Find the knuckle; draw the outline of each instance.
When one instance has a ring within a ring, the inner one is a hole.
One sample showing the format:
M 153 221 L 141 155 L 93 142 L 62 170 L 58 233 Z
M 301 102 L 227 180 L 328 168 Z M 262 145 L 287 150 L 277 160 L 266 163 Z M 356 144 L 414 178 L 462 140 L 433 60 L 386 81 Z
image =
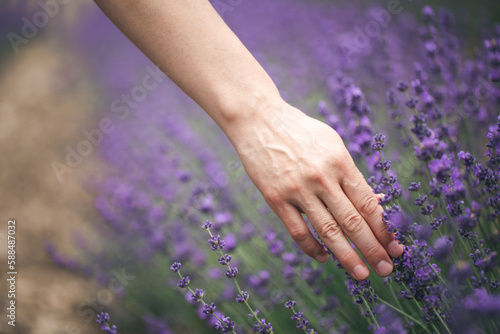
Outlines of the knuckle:
M 316 243 L 312 241 L 304 244 L 300 245 L 299 246 L 304 253 L 313 258 L 316 258 L 322 248 L 317 246 L 317 243 Z
M 379 239 L 390 236 L 390 234 L 385 223 L 381 222 L 382 223 L 378 224 L 374 227 L 372 227 L 373 232 Z
M 322 237 L 329 240 L 335 240 L 341 236 L 342 234 L 342 230 L 335 222 L 331 221 L 320 225 L 320 226 L 317 232 Z
M 263 195 L 267 203 L 272 207 L 279 207 L 285 203 L 282 193 L 275 189 L 270 189 L 263 192 Z
M 379 213 L 380 210 L 378 201 L 373 195 L 362 200 L 361 205 L 361 210 L 362 214 L 369 216 L 374 216 Z
M 304 243 L 304 242 L 308 240 L 310 236 L 310 232 L 308 230 L 295 228 L 293 229 L 289 229 L 289 233 L 293 240 L 298 244 Z
M 365 179 L 362 173 L 357 167 L 356 165 L 352 164 L 346 167 L 346 171 L 345 175 L 350 181 L 352 183 L 359 187 L 363 187 L 366 183 Z
M 365 178 L 364 177 L 362 173 L 355 164 L 355 163 L 350 160 L 346 159 L 345 164 L 345 176 L 354 183 L 359 183 L 358 186 L 362 186 L 366 184 Z
M 322 182 L 324 175 L 324 173 L 318 168 L 314 168 L 316 169 L 312 169 L 309 174 L 309 179 L 314 182 Z
M 343 223 L 343 228 L 345 229 L 346 233 L 351 235 L 355 235 L 359 234 L 362 230 L 364 226 L 364 222 L 362 218 L 359 214 L 355 213 L 354 215 L 354 213 L 347 216 Z
M 344 265 L 350 262 L 353 258 L 353 250 L 352 250 L 348 249 L 350 250 L 336 251 L 334 255 L 340 263 Z
M 372 245 L 368 245 L 364 251 L 362 252 L 364 257 L 367 258 L 378 258 L 383 256 L 383 250 L 381 246 L 377 244 L 370 244 Z
M 301 194 L 303 190 L 303 189 L 298 181 L 291 180 L 291 182 L 290 183 L 286 185 L 285 190 L 284 192 L 287 194 Z
M 336 154 L 333 160 L 332 159 L 334 167 L 340 170 L 345 171 L 351 168 L 351 167 L 348 160 L 346 155 L 342 153 L 338 153 L 340 154 Z
M 346 148 L 341 149 L 343 150 L 338 151 L 335 153 L 336 159 L 338 162 L 343 164 L 347 166 L 349 166 L 353 165 L 353 161 L 351 156 Z

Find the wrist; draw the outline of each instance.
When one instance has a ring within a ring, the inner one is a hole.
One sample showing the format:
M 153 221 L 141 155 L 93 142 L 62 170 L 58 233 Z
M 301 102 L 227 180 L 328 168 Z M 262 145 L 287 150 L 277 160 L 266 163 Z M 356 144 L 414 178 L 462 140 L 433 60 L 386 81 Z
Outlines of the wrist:
M 258 90 L 248 91 L 239 98 L 230 98 L 226 104 L 221 109 L 220 118 L 217 122 L 237 150 L 242 142 L 254 136 L 258 129 L 273 127 L 273 124 L 284 115 L 286 109 L 288 109 L 288 105 L 281 97 L 277 90 Z

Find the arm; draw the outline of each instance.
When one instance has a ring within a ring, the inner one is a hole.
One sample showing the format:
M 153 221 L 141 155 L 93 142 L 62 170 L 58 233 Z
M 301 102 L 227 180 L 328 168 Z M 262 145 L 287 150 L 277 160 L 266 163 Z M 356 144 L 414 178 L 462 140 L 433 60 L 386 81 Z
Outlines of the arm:
M 266 201 L 284 224 L 292 237 L 305 253 L 323 263 L 329 257 L 309 231 L 300 213 L 305 213 L 321 238 L 333 252 L 349 273 L 359 280 L 368 277 L 368 269 L 346 239 L 347 235 L 379 275 L 386 276 L 393 270 L 388 253 L 396 257 L 402 254 L 402 248 L 387 231 L 381 219 L 382 210 L 376 197 L 358 170 L 338 134 L 328 126 L 307 116 L 282 100 L 276 87 L 265 71 L 219 16 L 207 0 L 94 0 L 117 27 L 185 92 L 202 107 L 227 135 L 237 152 L 247 173 L 263 195 Z

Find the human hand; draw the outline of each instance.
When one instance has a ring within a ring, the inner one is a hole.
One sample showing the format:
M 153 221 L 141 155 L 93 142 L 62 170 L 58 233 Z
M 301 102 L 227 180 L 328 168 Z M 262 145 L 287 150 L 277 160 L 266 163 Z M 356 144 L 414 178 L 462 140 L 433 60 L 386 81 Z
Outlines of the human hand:
M 381 208 L 376 197 L 358 170 L 338 134 L 325 124 L 309 117 L 284 102 L 279 96 L 279 91 L 270 77 L 219 16 L 209 2 L 200 0 L 185 2 L 170 1 L 96 0 L 100 7 L 120 29 L 132 41 L 182 89 L 197 102 L 228 136 L 236 149 L 249 176 L 263 195 L 266 201 L 284 224 L 293 238 L 306 254 L 322 262 L 327 261 L 327 254 L 310 232 L 300 213 L 305 213 L 319 236 L 332 251 L 343 266 L 357 280 L 365 279 L 368 275 L 367 267 L 350 245 L 346 237 L 352 241 L 379 275 L 386 276 L 393 270 L 387 251 L 394 256 L 401 256 L 402 248 L 387 231 L 381 219 Z
M 328 255 L 322 246 L 311 233 L 301 214 L 305 213 L 320 238 L 333 253 L 346 270 L 357 280 L 367 279 L 369 273 L 368 268 L 350 244 L 347 238 L 352 241 L 372 268 L 381 276 L 387 276 L 392 272 L 393 266 L 388 254 L 396 258 L 402 254 L 403 248 L 388 231 L 382 219 L 382 209 L 376 196 L 354 163 L 339 135 L 328 125 L 307 116 L 299 110 L 283 102 L 279 102 L 264 114 L 254 113 L 251 119 L 247 119 L 243 126 L 238 127 L 228 134 L 236 149 L 247 173 L 264 197 L 267 203 L 284 224 L 293 239 L 306 254 L 321 262 L 327 262 Z

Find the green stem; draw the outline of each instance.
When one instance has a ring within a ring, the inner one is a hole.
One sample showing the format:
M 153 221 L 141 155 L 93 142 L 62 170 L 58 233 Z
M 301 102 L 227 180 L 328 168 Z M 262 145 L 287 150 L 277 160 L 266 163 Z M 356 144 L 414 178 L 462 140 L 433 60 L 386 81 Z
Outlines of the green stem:
M 446 283 L 441 276 L 429 262 L 428 264 L 429 268 L 431 268 L 431 269 L 437 276 L 444 285 L 446 285 Z M 409 238 L 413 244 L 414 245 L 416 246 L 416 244 L 412 236 L 410 235 L 409 234 Z
M 380 326 L 377 320 L 372 312 L 372 311 L 368 303 L 364 297 L 364 296 L 360 295 L 362 296 L 360 296 L 364 304 L 369 312 L 370 316 L 375 324 L 376 324 L 377 328 L 380 328 Z
M 212 316 L 218 320 L 221 324 L 225 324 L 226 322 L 221 319 L 214 313 L 212 313 Z M 195 293 L 188 285 L 187 288 L 192 294 L 193 295 L 195 295 Z M 202 299 L 199 300 L 205 307 L 206 303 L 203 299 Z M 177 273 L 182 280 L 183 277 L 179 270 Z M 234 334 L 236 334 L 236 331 L 235 333 L 233 329 L 232 332 Z
M 386 301 L 380 298 L 379 297 L 379 301 L 388 306 L 394 310 L 398 312 L 409 319 L 423 328 L 426 332 L 430 334 L 430 332 L 424 324 L 418 320 L 408 314 L 400 309 L 397 308 L 392 305 Z
M 440 331 L 436 326 L 435 324 L 431 322 L 430 324 L 435 331 L 436 334 L 439 334 L 440 332 Z
M 420 311 L 422 308 L 422 307 L 418 301 L 413 297 L 410 299 L 413 300 L 417 306 L 417 307 Z M 403 286 L 408 293 L 410 293 L 410 291 L 408 287 L 407 288 L 406 284 L 402 283 Z
M 248 302 L 248 300 L 246 300 L 244 304 L 245 304 L 253 316 L 262 328 L 264 325 Z M 237 281 L 236 277 L 233 277 L 234 282 L 236 287 L 239 294 L 243 297 L 243 293 Z M 221 249 L 219 245 L 217 246 L 218 250 L 222 257 L 224 257 L 224 254 Z M 213 237 L 213 235 L 210 229 L 208 228 L 207 230 L 210 236 Z M 229 271 L 231 271 L 231 266 L 227 263 L 226 265 Z
M 443 198 L 441 198 L 442 201 L 444 206 L 444 210 L 451 226 L 451 229 L 454 231 L 455 235 L 455 236 L 459 241 L 465 254 L 466 256 L 467 254 L 467 247 L 465 243 L 459 233 L 457 229 L 453 219 L 450 214 L 447 208 L 446 207 L 446 203 L 445 203 Z
M 294 315 L 297 313 L 294 308 L 293 306 L 291 309 Z M 308 334 L 307 333 L 307 327 L 304 327 L 303 329 L 304 333 Z
M 402 305 L 399 300 L 399 299 L 396 294 L 394 290 L 394 286 L 391 284 L 388 285 L 392 296 L 394 299 L 397 305 L 401 310 L 403 309 Z
M 434 312 L 442 324 L 445 328 L 448 333 L 451 334 L 452 334 L 452 333 L 445 321 L 444 321 L 438 312 L 434 309 L 433 310 Z

